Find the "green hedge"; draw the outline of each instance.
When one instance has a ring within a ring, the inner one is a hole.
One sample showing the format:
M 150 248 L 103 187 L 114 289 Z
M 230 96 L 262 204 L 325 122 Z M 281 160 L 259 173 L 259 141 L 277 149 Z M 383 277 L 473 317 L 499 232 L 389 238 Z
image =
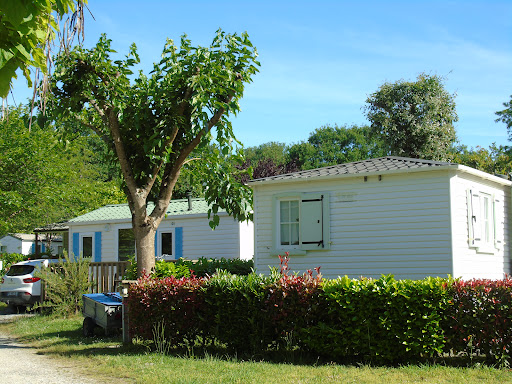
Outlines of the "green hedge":
M 130 330 L 134 336 L 152 339 L 152 329 L 160 323 L 164 323 L 168 338 L 176 344 L 184 342 L 191 343 L 199 334 L 205 339 L 216 339 L 236 353 L 257 356 L 273 351 L 301 350 L 305 353 L 334 361 L 354 360 L 363 362 L 393 364 L 458 354 L 486 354 L 490 361 L 499 362 L 508 361 L 512 340 L 512 280 L 492 281 L 482 280 L 467 282 L 449 279 L 429 278 L 422 280 L 396 280 L 391 276 L 383 276 L 379 279 L 350 279 L 346 277 L 323 281 L 320 274 L 310 271 L 300 276 L 288 274 L 286 258 L 281 258 L 281 273 L 274 271 L 268 276 L 252 274 L 241 276 L 220 272 L 210 278 L 154 279 L 144 277 L 130 288 L 129 303 Z

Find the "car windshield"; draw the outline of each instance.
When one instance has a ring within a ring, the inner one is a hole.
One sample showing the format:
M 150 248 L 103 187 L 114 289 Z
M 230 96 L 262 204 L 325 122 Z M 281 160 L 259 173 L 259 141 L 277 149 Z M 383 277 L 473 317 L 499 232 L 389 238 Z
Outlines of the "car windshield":
M 12 265 L 7 273 L 7 276 L 18 276 L 25 275 L 29 274 L 33 272 L 35 267 L 32 265 Z

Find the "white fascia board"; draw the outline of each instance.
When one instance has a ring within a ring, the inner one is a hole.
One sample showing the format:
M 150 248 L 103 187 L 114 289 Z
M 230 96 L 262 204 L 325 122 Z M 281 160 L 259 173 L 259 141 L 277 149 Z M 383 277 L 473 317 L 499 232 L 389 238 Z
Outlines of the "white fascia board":
M 426 172 L 447 171 L 459 171 L 477 176 L 484 179 L 492 181 L 505 186 L 512 186 L 512 182 L 508 180 L 463 165 L 455 164 L 448 164 L 450 165 L 445 165 L 426 168 L 417 168 L 394 170 L 388 170 L 346 174 L 334 175 L 316 176 L 301 178 L 272 179 L 268 180 L 252 181 L 248 181 L 248 186 L 252 188 L 263 185 L 278 184 L 283 184 L 297 182 L 312 182 L 325 180 L 342 179 L 366 177 L 384 175 L 391 175 Z

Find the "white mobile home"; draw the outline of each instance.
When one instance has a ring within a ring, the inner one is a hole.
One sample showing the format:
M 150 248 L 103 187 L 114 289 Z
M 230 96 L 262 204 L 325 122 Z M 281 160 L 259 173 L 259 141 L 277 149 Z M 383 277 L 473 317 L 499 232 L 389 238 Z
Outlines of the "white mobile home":
M 459 164 L 395 157 L 379 158 L 249 181 L 254 191 L 255 265 L 257 272 L 267 272 L 269 266 L 278 265 L 277 255 L 290 252 L 290 269 L 301 272 L 320 266 L 323 276 L 332 278 L 345 275 L 352 277 L 379 277 L 383 274 L 392 274 L 397 278 L 419 279 L 428 276 L 452 276 L 466 279 L 475 278 L 501 279 L 510 272 L 509 231 L 511 188 L 512 182 Z
M 201 257 L 212 258 L 234 258 L 249 259 L 253 258 L 254 246 L 253 224 L 245 222 L 241 223 L 237 222 L 224 211 L 219 211 L 220 225 L 213 231 L 209 226 L 209 220 L 207 216 L 208 206 L 204 199 L 172 200 L 167 210 L 167 216 L 162 220 L 155 237 L 155 257 L 171 260 L 182 258 L 193 260 Z M 132 229 L 131 214 L 127 203 L 118 205 L 108 205 L 70 220 L 66 223 L 69 227 L 69 254 L 88 256 L 94 261 L 101 262 L 126 260 L 131 256 L 135 255 L 135 241 Z M 153 207 L 148 207 L 149 212 Z
M 25 255 L 34 254 L 36 253 L 36 234 L 14 233 L 9 233 L 0 239 L 0 253 L 16 253 Z M 48 236 L 44 235 L 39 237 L 37 242 L 38 254 L 44 253 L 50 250 L 53 255 L 62 255 L 63 245 L 62 236 Z

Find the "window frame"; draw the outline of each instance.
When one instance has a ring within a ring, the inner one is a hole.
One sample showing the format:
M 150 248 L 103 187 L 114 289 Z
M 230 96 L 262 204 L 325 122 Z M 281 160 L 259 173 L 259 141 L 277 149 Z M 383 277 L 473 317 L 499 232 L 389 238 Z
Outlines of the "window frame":
M 157 258 L 159 258 L 165 260 L 176 260 L 176 239 L 175 228 L 165 228 L 167 229 L 162 229 L 157 231 L 157 250 L 156 254 Z M 173 234 L 172 235 L 172 255 L 164 255 L 162 252 L 162 236 L 163 234 L 167 234 L 169 233 Z
M 119 238 L 120 240 L 119 231 L 122 230 L 133 230 L 132 226 L 130 225 L 125 226 L 123 225 L 124 226 L 119 226 L 116 228 L 115 237 L 116 250 L 117 260 L 120 261 L 124 261 L 120 259 L 120 255 Z M 137 250 L 135 238 L 135 234 L 134 236 L 134 251 L 135 261 L 137 257 Z
M 93 261 L 95 260 L 95 233 L 93 232 L 85 232 L 81 233 L 80 231 L 79 236 L 79 254 L 85 259 L 86 259 Z M 92 239 L 91 244 L 92 249 L 91 252 L 91 258 L 87 257 L 87 258 L 84 256 L 83 247 L 83 239 L 89 237 Z
M 504 219 L 503 214 L 503 201 L 490 191 L 478 188 L 467 189 L 468 234 L 468 241 L 469 247 L 475 249 L 479 253 L 487 253 L 492 254 L 501 249 L 504 242 L 503 223 Z
M 329 250 L 331 245 L 330 238 L 330 200 L 328 192 L 291 192 L 287 193 L 282 193 L 274 195 L 272 199 L 272 209 L 273 221 L 272 242 L 271 255 L 283 254 L 287 252 L 292 255 L 305 255 L 310 251 L 324 251 Z M 299 209 L 299 244 L 281 245 L 281 202 L 285 201 L 298 201 Z M 306 225 L 309 223 L 304 215 L 307 210 L 304 209 L 304 204 L 314 201 L 321 200 L 319 214 L 322 218 L 318 222 L 321 226 L 322 242 L 303 242 L 304 235 L 303 231 Z

